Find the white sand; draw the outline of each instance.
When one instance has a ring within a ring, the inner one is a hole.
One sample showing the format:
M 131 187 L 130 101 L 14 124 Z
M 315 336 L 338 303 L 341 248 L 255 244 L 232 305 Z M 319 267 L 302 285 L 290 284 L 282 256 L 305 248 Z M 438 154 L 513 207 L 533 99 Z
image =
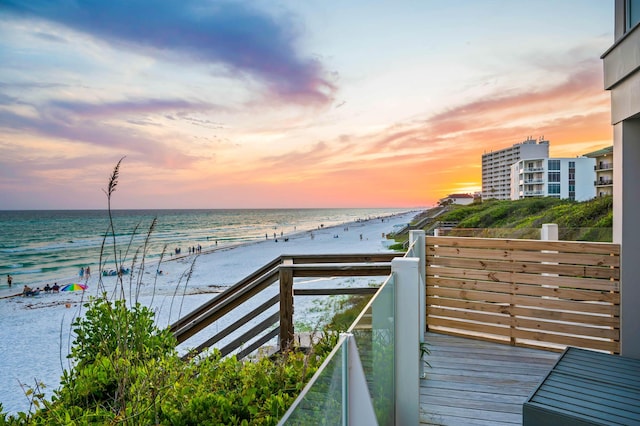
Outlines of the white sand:
M 164 262 L 159 266 L 164 275 L 156 276 L 157 262 L 146 265 L 140 286 L 130 286 L 129 279 L 125 278 L 126 289 L 139 287 L 138 301 L 155 309 L 157 323 L 164 327 L 207 301 L 222 289 L 233 284 L 282 254 L 351 253 L 372 253 L 389 251 L 383 244 L 383 235 L 410 221 L 418 212 L 410 212 L 381 220 L 375 219 L 315 230 L 311 239 L 310 231 L 289 235 L 287 243 L 281 237 L 276 244 L 273 239 L 202 254 Z M 99 275 L 94 271 L 88 282 L 90 288 L 85 292 L 62 292 L 58 294 L 41 294 L 36 297 L 13 297 L 0 299 L 0 343 L 0 400 L 6 412 L 28 411 L 30 403 L 23 393 L 21 383 L 34 387 L 36 381 L 45 383 L 47 396 L 57 387 L 64 367 L 70 367 L 66 358 L 71 341 L 70 324 L 75 316 L 82 313 L 82 302 L 90 296 L 99 294 Z M 317 320 L 310 311 L 311 301 L 301 302 L 296 297 L 296 320 L 314 324 Z M 372 279 L 313 279 L 313 286 L 360 285 Z M 116 283 L 116 277 L 102 277 L 104 287 L 111 295 Z M 20 288 L 8 289 L 5 284 L 0 290 L 0 298 L 20 292 Z M 191 348 L 201 342 L 195 338 L 185 344 Z M 192 276 L 187 280 L 186 276 L 193 263 Z M 227 322 L 221 321 L 215 328 L 224 327 Z M 200 341 L 209 336 L 200 336 Z

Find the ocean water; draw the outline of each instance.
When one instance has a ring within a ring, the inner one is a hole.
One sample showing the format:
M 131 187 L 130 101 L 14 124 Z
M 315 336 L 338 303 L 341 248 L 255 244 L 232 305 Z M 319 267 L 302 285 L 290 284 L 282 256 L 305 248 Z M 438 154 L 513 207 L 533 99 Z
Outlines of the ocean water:
M 284 235 L 315 229 L 319 227 L 391 215 L 407 211 L 407 209 L 380 208 L 376 209 L 252 209 L 228 210 L 112 210 L 113 228 L 111 233 L 108 210 L 0 211 L 0 287 L 6 288 L 6 274 L 12 274 L 14 287 L 57 282 L 64 283 L 78 278 L 80 268 L 90 266 L 93 276 L 103 269 L 115 269 L 115 260 L 129 266 L 135 258 L 141 260 L 142 254 L 137 252 L 148 240 L 146 261 L 158 260 L 162 256 L 167 259 L 175 255 L 176 248 L 181 249 L 181 254 L 188 254 L 188 248 L 201 246 L 203 251 Z M 117 248 L 114 253 L 113 237 Z M 155 218 L 155 227 L 150 231 Z

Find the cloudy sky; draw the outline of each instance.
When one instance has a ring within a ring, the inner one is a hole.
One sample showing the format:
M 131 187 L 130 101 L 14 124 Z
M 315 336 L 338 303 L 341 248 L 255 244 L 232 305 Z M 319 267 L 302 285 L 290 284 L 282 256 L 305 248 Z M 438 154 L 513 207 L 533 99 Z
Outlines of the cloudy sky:
M 601 54 L 613 43 L 613 1 L 594 0 L 324 1 L 273 0 L 243 1 L 194 0 L 0 0 L 0 209 L 90 209 L 106 207 L 104 189 L 113 166 L 124 156 L 114 207 L 118 208 L 369 207 L 406 207 L 431 205 L 446 194 L 479 190 L 481 153 L 509 146 L 530 137 L 550 139 L 552 157 L 572 157 L 612 144 L 608 93 L 603 90 Z

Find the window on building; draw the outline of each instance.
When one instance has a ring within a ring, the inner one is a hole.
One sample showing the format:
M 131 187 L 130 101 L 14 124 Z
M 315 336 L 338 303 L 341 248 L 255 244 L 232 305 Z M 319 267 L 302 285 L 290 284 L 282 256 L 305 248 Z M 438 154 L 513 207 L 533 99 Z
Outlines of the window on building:
M 560 172 L 549 172 L 548 175 L 548 182 L 560 182 Z
M 560 169 L 560 160 L 549 160 L 548 163 L 548 170 L 555 170 L 559 171 Z
M 570 170 L 571 168 L 575 168 L 575 161 L 569 161 L 569 166 Z
M 553 183 L 548 185 L 548 193 L 549 195 L 560 194 L 560 184 L 558 183 Z
M 631 29 L 640 22 L 640 0 L 626 0 L 626 31 Z

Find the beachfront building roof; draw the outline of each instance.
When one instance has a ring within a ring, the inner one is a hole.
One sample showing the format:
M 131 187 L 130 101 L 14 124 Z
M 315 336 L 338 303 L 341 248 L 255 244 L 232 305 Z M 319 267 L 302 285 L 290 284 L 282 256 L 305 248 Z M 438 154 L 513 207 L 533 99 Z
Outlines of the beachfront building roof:
M 547 158 L 549 155 L 549 142 L 542 137 L 537 140 L 528 137 L 525 141 L 513 145 L 513 146 L 496 151 L 486 152 L 482 155 L 482 200 L 493 199 L 509 200 L 511 197 L 511 186 L 510 171 L 511 165 L 522 159 L 535 158 Z
M 463 205 L 468 205 L 474 202 L 474 196 L 470 194 L 449 194 L 448 196 L 438 201 L 440 205 L 454 204 Z
M 586 157 L 594 158 L 597 163 L 594 165 L 595 175 L 594 185 L 596 189 L 596 195 L 599 197 L 613 195 L 613 146 L 609 146 L 583 155 Z
M 594 167 L 596 159 L 585 157 L 576 158 L 538 158 L 521 160 L 513 164 L 510 171 L 511 183 L 511 199 L 515 200 L 533 197 L 551 197 L 581 201 L 585 201 L 595 197 L 595 188 L 593 184 L 595 176 Z
M 637 51 L 640 44 L 640 0 L 615 0 L 615 42 L 602 56 L 604 67 L 604 87 L 611 92 L 611 118 L 614 132 L 613 153 L 614 158 L 613 179 L 613 240 L 621 245 L 621 354 L 640 359 L 640 311 L 637 306 L 640 296 L 639 276 L 640 272 L 640 230 L 637 221 L 640 216 L 640 169 L 638 165 L 640 161 L 640 58 Z

